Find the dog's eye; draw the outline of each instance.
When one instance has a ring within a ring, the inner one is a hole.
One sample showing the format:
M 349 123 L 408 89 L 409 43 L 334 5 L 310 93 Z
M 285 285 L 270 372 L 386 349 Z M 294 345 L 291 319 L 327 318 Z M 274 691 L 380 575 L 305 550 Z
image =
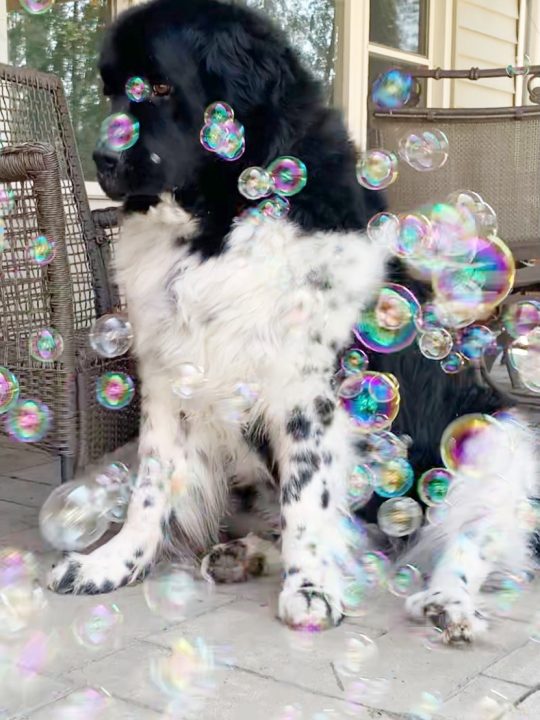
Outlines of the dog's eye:
M 154 96 L 162 97 L 170 95 L 172 91 L 172 87 L 167 84 L 156 84 L 152 86 Z

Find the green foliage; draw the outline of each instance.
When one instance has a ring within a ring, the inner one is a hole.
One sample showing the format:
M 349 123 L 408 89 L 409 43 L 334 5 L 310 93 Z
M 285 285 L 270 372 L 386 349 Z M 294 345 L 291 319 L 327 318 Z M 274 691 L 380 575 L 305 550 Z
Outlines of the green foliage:
M 102 119 L 108 114 L 107 103 L 101 94 L 100 83 L 96 65 L 103 31 L 110 17 L 108 0 L 57 0 L 51 10 L 41 15 L 30 15 L 21 8 L 8 14 L 9 59 L 12 64 L 55 73 L 61 77 L 67 97 L 85 177 L 90 180 L 95 178 L 95 170 L 91 157 Z

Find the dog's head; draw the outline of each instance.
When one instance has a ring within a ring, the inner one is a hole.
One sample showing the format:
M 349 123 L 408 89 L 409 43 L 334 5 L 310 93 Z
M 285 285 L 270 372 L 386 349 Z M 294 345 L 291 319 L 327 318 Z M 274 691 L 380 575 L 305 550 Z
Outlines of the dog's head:
M 223 237 L 243 201 L 237 189 L 237 180 L 244 167 L 265 166 L 280 155 L 294 155 L 308 165 L 308 187 L 293 199 L 293 218 L 302 225 L 321 228 L 360 227 L 365 223 L 364 199 L 354 178 L 355 156 L 339 114 L 325 108 L 321 88 L 301 64 L 279 31 L 262 15 L 222 0 L 157 0 L 124 13 L 108 32 L 99 63 L 106 95 L 111 99 L 111 113 L 129 113 L 139 123 L 140 137 L 132 147 L 117 153 L 99 144 L 95 154 L 99 183 L 112 199 L 124 199 L 131 208 L 171 190 L 182 205 Z M 228 103 L 245 128 L 246 152 L 240 160 L 229 163 L 206 151 L 198 141 L 206 106 L 220 99 Z M 147 79 L 153 94 L 144 102 L 131 102 L 126 95 L 126 82 L 135 75 Z

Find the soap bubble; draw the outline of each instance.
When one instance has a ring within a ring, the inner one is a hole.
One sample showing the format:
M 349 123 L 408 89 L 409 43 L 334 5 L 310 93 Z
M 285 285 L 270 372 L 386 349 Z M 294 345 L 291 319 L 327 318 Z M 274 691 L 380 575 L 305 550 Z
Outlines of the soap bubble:
M 540 328 L 535 328 L 534 330 L 512 342 L 508 349 L 508 355 L 509 361 L 514 368 L 519 374 L 521 381 L 526 388 L 534 392 L 540 392 Z
M 86 688 L 81 690 L 77 690 L 61 700 L 56 702 L 54 708 L 54 720 L 104 720 L 110 717 L 109 711 L 113 709 L 112 698 L 102 689 Z
M 213 685 L 213 674 L 215 670 L 215 660 L 213 650 L 200 637 L 191 642 L 185 638 L 181 638 L 173 642 L 168 656 L 153 657 L 151 663 L 151 677 L 158 689 L 166 695 L 176 699 L 180 697 L 188 702 L 191 696 L 208 691 Z
M 19 0 L 20 5 L 24 10 L 30 14 L 35 15 L 39 15 L 44 13 L 50 10 L 54 4 L 54 0 Z
M 289 156 L 284 156 L 278 158 L 271 163 L 267 169 L 274 183 L 276 194 L 285 197 L 290 197 L 295 195 L 301 191 L 307 184 L 307 169 L 304 163 L 297 158 Z
M 375 643 L 367 636 L 356 632 L 345 639 L 345 647 L 340 657 L 336 659 L 335 666 L 339 673 L 347 677 L 357 675 L 366 663 L 374 660 L 378 654 L 378 649 Z
M 250 200 L 260 199 L 274 193 L 274 182 L 269 172 L 263 168 L 259 167 L 248 167 L 240 175 L 238 181 L 238 188 L 241 195 Z
M 406 437 L 401 438 L 388 431 L 381 431 L 366 437 L 370 447 L 370 453 L 376 463 L 385 463 L 398 458 L 406 459 L 408 452 L 408 443 Z
M 379 496 L 387 498 L 396 497 L 404 494 L 409 491 L 413 484 L 414 480 L 414 472 L 409 462 L 403 458 L 395 458 L 373 468 L 373 489 Z
M 451 471 L 460 471 L 475 474 L 485 471 L 485 458 L 474 456 L 468 446 L 471 441 L 488 432 L 492 434 L 495 429 L 500 432 L 501 442 L 506 442 L 504 429 L 498 421 L 489 415 L 475 413 L 461 416 L 449 424 L 443 434 L 441 441 L 441 455 L 444 465 Z
M 388 212 L 380 212 L 373 216 L 369 221 L 367 227 L 367 232 L 368 236 L 373 242 L 377 242 L 381 240 L 388 242 L 389 246 L 394 247 L 400 226 L 400 222 L 398 217 L 392 213 Z
M 7 368 L 0 366 L 0 414 L 5 413 L 13 407 L 19 398 L 20 389 L 19 382 L 16 376 Z
M 147 577 L 143 585 L 143 591 L 146 602 L 150 610 L 160 616 L 172 621 L 177 621 L 185 619 L 196 602 L 201 597 L 191 571 L 180 566 L 172 565 L 165 565 L 158 568 Z
M 446 162 L 448 158 L 449 142 L 445 133 L 437 129 L 410 132 L 400 139 L 399 144 L 399 154 L 401 158 L 407 162 L 410 166 L 419 171 L 429 171 L 441 168 Z
M 131 347 L 133 340 L 133 331 L 132 326 L 126 315 L 118 313 L 119 314 L 107 314 L 97 319 L 93 324 L 90 330 L 89 337 L 89 341 L 92 348 L 99 356 L 107 358 L 114 358 L 125 354 Z
M 129 78 L 125 86 L 126 97 L 132 102 L 139 103 L 145 101 L 151 96 L 152 90 L 149 82 L 145 78 L 138 76 L 134 76 Z
M 443 702 L 441 696 L 437 693 L 425 692 L 422 692 L 420 701 L 412 706 L 408 713 L 405 716 L 407 720 L 434 720 Z
M 372 99 L 374 104 L 381 109 L 393 110 L 401 108 L 409 101 L 413 87 L 413 78 L 411 74 L 402 70 L 397 68 L 393 68 L 381 74 L 375 81 L 372 87 Z
M 0 637 L 8 639 L 28 629 L 40 616 L 47 606 L 47 602 L 43 590 L 39 584 L 38 567 L 35 557 L 29 552 L 8 547 L 0 549 Z
M 540 326 L 540 302 L 535 300 L 524 300 L 512 304 L 504 311 L 503 321 L 505 329 L 513 338 L 518 338 L 529 333 L 531 331 Z
M 456 345 L 457 350 L 471 362 L 480 362 L 485 354 L 493 353 L 496 349 L 496 337 L 492 330 L 484 326 L 479 325 L 475 325 L 464 329 L 460 333 Z
M 475 720 L 502 720 L 505 718 L 510 718 L 514 708 L 513 704 L 502 694 L 492 689 L 488 694 L 483 697 L 475 704 L 470 717 Z
M 177 372 L 177 376 L 173 383 L 172 389 L 173 393 L 184 399 L 189 399 L 204 386 L 206 379 L 204 369 L 191 363 L 186 362 L 178 364 Z
M 449 355 L 453 346 L 453 339 L 449 332 L 443 328 L 440 328 L 427 332 L 421 334 L 418 340 L 418 344 L 420 351 L 425 358 L 432 360 L 441 360 Z
M 204 114 L 204 120 L 205 124 L 211 123 L 222 124 L 230 120 L 234 120 L 235 116 L 233 108 L 228 104 L 222 101 L 217 101 L 207 107 Z
M 515 64 L 511 64 L 507 65 L 506 70 L 508 76 L 512 78 L 514 77 L 527 75 L 530 71 L 531 63 L 529 56 L 525 53 L 522 63 L 517 57 Z
M 106 118 L 101 125 L 100 134 L 101 142 L 109 149 L 116 152 L 121 152 L 129 149 L 135 145 L 139 138 L 140 128 L 138 120 L 126 113 L 116 113 Z
M 395 245 L 392 250 L 397 256 L 405 258 L 413 257 L 425 251 L 429 247 L 431 240 L 431 224 L 429 219 L 420 214 L 411 213 L 400 216 L 400 223 Z
M 0 254 L 8 247 L 6 235 L 6 228 L 4 219 L 0 215 Z
M 366 505 L 373 495 L 373 473 L 370 467 L 365 465 L 356 465 L 349 478 L 347 490 L 347 498 L 350 509 L 354 511 Z
M 432 331 L 440 329 L 442 326 L 441 322 L 438 316 L 436 306 L 432 303 L 426 303 L 421 307 L 421 311 L 415 316 L 415 326 L 420 333 L 428 333 Z
M 406 497 L 395 497 L 387 500 L 380 506 L 377 516 L 378 525 L 383 532 L 392 537 L 401 537 L 412 534 L 419 528 L 422 522 L 422 510 L 420 506 L 414 499 Z
M 417 333 L 415 323 L 415 319 L 420 312 L 420 306 L 415 296 L 405 287 L 394 284 L 387 284 L 381 291 L 376 301 L 362 312 L 360 319 L 354 328 L 355 335 L 367 348 L 378 352 L 387 353 L 395 352 L 403 349 L 414 342 Z
M 100 405 L 107 409 L 114 410 L 119 410 L 128 406 L 133 399 L 135 393 L 135 389 L 133 381 L 130 376 L 123 372 L 119 372 L 109 371 L 101 376 L 96 382 L 96 398 Z
M 399 412 L 400 397 L 397 380 L 393 376 L 372 372 L 366 372 L 361 376 L 352 376 L 345 379 L 339 390 L 340 399 L 343 406 L 349 415 L 356 430 L 360 432 L 375 432 L 389 427 Z
M 392 152 L 381 149 L 376 149 L 365 152 L 361 157 L 357 165 L 356 172 L 358 181 L 363 187 L 376 190 L 381 190 L 392 184 L 398 178 L 398 161 L 396 155 Z
M 287 216 L 290 210 L 290 204 L 287 198 L 277 196 L 264 200 L 256 207 L 262 218 L 281 219 Z
M 44 235 L 39 235 L 30 241 L 26 248 L 26 256 L 29 261 L 40 266 L 44 266 L 49 264 L 56 258 L 56 246 L 55 242 Z
M 123 620 L 123 616 L 118 606 L 114 603 L 100 603 L 94 606 L 84 608 L 76 616 L 72 625 L 72 631 L 77 643 L 90 650 L 118 647 Z
M 6 415 L 5 424 L 5 429 L 12 438 L 20 442 L 37 442 L 43 439 L 49 431 L 51 422 L 51 413 L 46 404 L 38 400 L 30 399 L 19 399 L 15 404 L 11 406 Z
M 15 193 L 9 185 L 0 184 L 0 217 L 6 216 L 15 209 Z
M 422 590 L 424 584 L 422 574 L 414 565 L 406 564 L 397 567 L 391 575 L 388 581 L 388 588 L 391 593 L 398 597 L 406 597 Z
M 200 135 L 200 141 L 205 150 L 211 152 L 215 152 L 226 143 L 228 136 L 228 130 L 224 125 L 216 123 L 208 123 L 203 126 Z
M 39 519 L 41 533 L 47 542 L 58 550 L 75 551 L 81 550 L 93 544 L 105 533 L 109 526 L 109 521 L 105 514 L 107 506 L 107 494 L 105 489 L 79 481 L 70 481 L 59 486 L 53 490 L 41 508 Z
M 36 360 L 45 363 L 54 362 L 58 360 L 62 354 L 64 349 L 64 342 L 60 334 L 53 328 L 43 328 L 33 332 L 30 336 L 29 350 L 32 357 Z
M 354 348 L 346 351 L 341 358 L 341 370 L 347 375 L 354 375 L 364 371 L 368 368 L 369 360 L 366 354 L 362 349 Z
M 418 494 L 421 500 L 428 506 L 433 506 L 441 504 L 445 501 L 452 481 L 454 476 L 452 472 L 444 468 L 433 468 L 422 474 L 418 481 Z
M 132 474 L 127 466 L 120 462 L 113 462 L 108 465 L 95 477 L 95 483 L 105 490 L 107 494 L 103 511 L 104 516 L 112 522 L 122 522 L 125 520 L 133 487 L 134 479 Z
M 229 162 L 235 161 L 243 155 L 246 147 L 245 140 L 245 130 L 242 124 L 235 120 L 227 120 L 222 126 L 226 132 L 225 138 L 215 150 L 216 154 L 221 158 Z

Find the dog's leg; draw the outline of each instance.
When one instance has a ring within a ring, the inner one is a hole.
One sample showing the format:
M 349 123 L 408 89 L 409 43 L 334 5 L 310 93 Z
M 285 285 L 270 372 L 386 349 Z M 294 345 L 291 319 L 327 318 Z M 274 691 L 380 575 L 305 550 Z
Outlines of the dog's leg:
M 479 608 L 479 595 L 481 587 L 491 572 L 500 570 L 518 575 L 526 569 L 529 561 L 530 529 L 521 521 L 528 498 L 533 494 L 537 480 L 532 437 L 526 430 L 512 423 L 505 423 L 505 436 L 495 429 L 469 441 L 465 449 L 467 456 L 483 459 L 484 467 L 480 476 L 462 476 L 457 479 L 454 491 L 450 494 L 448 516 L 440 527 L 426 528 L 418 545 L 406 560 L 421 566 L 427 555 L 440 554 L 427 589 L 408 598 L 406 604 L 409 614 L 417 620 L 426 617 L 443 631 L 442 639 L 446 642 L 470 642 L 474 637 L 487 629 L 487 622 Z
M 334 399 L 328 391 L 309 400 L 295 404 L 284 414 L 273 438 L 279 469 L 281 486 L 283 587 L 279 601 L 279 617 L 290 626 L 296 628 L 310 627 L 321 629 L 337 624 L 342 616 L 342 577 L 340 566 L 348 551 L 345 534 L 341 525 L 342 511 L 345 506 L 346 482 L 352 460 L 347 419 L 343 410 L 336 406 Z
M 70 553 L 52 569 L 49 578 L 49 586 L 58 593 L 96 594 L 111 591 L 134 580 L 143 575 L 155 558 L 164 539 L 164 528 L 170 515 L 171 483 L 179 476 L 186 473 L 186 464 L 182 444 L 182 431 L 179 414 L 170 387 L 155 378 L 144 385 L 143 408 L 139 453 L 141 460 L 125 523 L 119 533 L 105 544 L 89 554 Z

